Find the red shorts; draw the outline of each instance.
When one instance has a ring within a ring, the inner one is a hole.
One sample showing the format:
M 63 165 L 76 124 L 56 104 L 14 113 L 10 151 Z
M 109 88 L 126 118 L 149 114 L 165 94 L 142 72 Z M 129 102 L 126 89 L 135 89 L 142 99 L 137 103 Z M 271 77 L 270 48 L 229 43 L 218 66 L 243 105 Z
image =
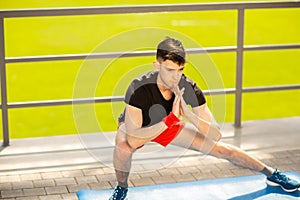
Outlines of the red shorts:
M 150 141 L 155 142 L 165 147 L 173 141 L 180 132 L 182 130 L 183 126 L 182 124 L 176 124 L 171 127 L 168 128 L 155 138 L 152 140 Z M 119 126 L 125 122 L 119 122 L 118 127 L 121 127 Z M 140 148 L 144 146 L 144 145 L 141 146 L 137 148 Z
M 160 144 L 165 147 L 172 142 L 182 129 L 183 127 L 184 126 L 180 124 L 176 124 L 171 127 L 168 128 L 155 138 L 152 140 L 150 141 L 156 142 Z

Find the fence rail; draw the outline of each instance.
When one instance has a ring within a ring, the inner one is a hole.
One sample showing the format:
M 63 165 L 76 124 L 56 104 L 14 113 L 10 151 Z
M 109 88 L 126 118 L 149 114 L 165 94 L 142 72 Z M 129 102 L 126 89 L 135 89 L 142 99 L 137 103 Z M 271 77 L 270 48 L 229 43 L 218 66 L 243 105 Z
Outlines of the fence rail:
M 169 4 L 147 5 L 121 6 L 112 6 L 90 7 L 57 8 L 30 9 L 6 10 L 0 10 L 0 17 L 8 18 L 27 17 L 56 16 L 84 15 L 103 14 L 118 14 L 139 13 L 162 12 L 179 12 L 196 11 L 219 10 L 232 10 L 255 9 L 280 8 L 292 8 L 299 7 L 299 2 L 294 2 L 248 2 L 226 3 L 201 3 L 179 4 Z
M 260 9 L 283 8 L 300 8 L 300 2 L 290 1 L 292 2 L 251 2 L 229 3 L 207 3 L 185 4 L 170 4 L 148 5 L 122 6 L 83 7 L 65 8 L 26 9 L 12 10 L 0 10 L 0 62 L 1 84 L 1 100 L 3 136 L 3 146 L 9 145 L 9 132 L 8 109 L 43 106 L 54 106 L 76 104 L 111 102 L 123 101 L 124 96 L 102 97 L 79 99 L 72 99 L 26 102 L 7 102 L 6 64 L 10 63 L 51 61 L 64 60 L 93 59 L 121 57 L 127 57 L 150 56 L 155 55 L 155 51 L 140 51 L 127 53 L 121 52 L 110 52 L 87 54 L 72 54 L 56 55 L 36 56 L 14 57 L 5 57 L 4 18 L 11 18 L 38 17 L 51 16 L 67 16 L 84 15 L 107 14 L 149 13 L 154 12 L 183 12 L 196 11 L 219 10 L 237 10 L 237 46 L 212 47 L 203 49 L 197 48 L 187 49 L 187 53 L 192 54 L 198 54 L 206 52 L 236 52 L 236 88 L 231 88 L 219 89 L 203 92 L 208 95 L 231 94 L 235 94 L 235 127 L 241 127 L 241 115 L 242 93 L 247 92 L 256 92 L 280 90 L 300 89 L 300 84 L 292 85 L 269 86 L 246 88 L 242 88 L 243 58 L 244 51 L 263 50 L 300 49 L 300 44 L 255 45 L 244 46 L 244 13 L 246 9 Z

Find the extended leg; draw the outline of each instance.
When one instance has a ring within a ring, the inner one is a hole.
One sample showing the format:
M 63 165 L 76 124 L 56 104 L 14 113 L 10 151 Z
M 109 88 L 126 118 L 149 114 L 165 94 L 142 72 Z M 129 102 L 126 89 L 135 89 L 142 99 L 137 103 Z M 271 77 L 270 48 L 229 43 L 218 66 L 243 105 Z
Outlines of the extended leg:
M 220 158 L 225 159 L 237 165 L 265 174 L 266 176 L 270 176 L 273 173 L 274 169 L 266 165 L 260 161 L 249 155 L 241 149 L 232 145 L 227 144 L 220 142 L 216 142 L 212 140 L 207 138 L 197 131 L 197 129 L 187 124 L 182 131 L 178 136 L 172 143 L 173 144 L 198 151 Z

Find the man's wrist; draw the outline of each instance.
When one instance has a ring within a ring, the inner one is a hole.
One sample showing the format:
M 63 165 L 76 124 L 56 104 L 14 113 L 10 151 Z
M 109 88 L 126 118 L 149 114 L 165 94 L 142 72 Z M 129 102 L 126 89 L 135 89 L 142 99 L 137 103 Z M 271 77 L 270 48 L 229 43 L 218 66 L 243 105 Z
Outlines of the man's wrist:
M 181 120 L 175 115 L 174 114 L 173 112 L 170 112 L 169 115 L 164 118 L 163 121 L 168 127 L 170 127 L 176 124 Z

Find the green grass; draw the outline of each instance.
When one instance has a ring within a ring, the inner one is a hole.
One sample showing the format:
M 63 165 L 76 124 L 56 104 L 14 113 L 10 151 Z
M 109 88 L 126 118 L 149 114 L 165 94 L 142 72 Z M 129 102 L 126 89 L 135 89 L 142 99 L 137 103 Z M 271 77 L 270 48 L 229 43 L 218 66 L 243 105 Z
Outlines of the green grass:
M 228 46 L 236 44 L 236 11 L 206 11 L 204 12 L 186 12 L 112 15 L 103 15 L 59 17 L 15 18 L 5 19 L 5 36 L 6 53 L 7 57 L 42 55 L 82 53 L 113 51 L 128 51 L 148 49 L 155 49 L 157 43 L 167 35 L 173 36 L 182 40 L 186 48 L 193 47 Z M 16 102 L 74 98 L 81 97 L 123 95 L 130 81 L 139 74 L 152 69 L 151 64 L 155 57 L 130 58 L 64 61 L 7 64 L 8 98 L 9 102 Z M 14 109 L 9 109 L 9 125 L 11 138 L 35 137 L 101 131 L 115 131 L 117 118 L 124 106 L 123 102 L 118 103 L 92 104 L 85 105 L 45 107 Z M 282 50 L 278 51 L 262 51 L 246 52 L 244 58 L 243 87 L 288 84 L 299 84 L 300 64 L 300 50 Z M 300 43 L 299 33 L 300 29 L 300 9 L 279 9 L 267 10 L 246 10 L 245 21 L 245 45 L 288 43 Z M 202 89 L 209 89 L 223 87 L 235 88 L 235 53 L 213 53 L 202 55 L 188 55 L 189 62 L 186 68 L 186 74 L 196 80 Z M 252 120 L 296 116 L 300 113 L 299 99 L 300 100 L 299 90 L 243 94 L 242 120 Z M 5 9 L 10 8 L 72 6 L 108 5 L 112 2 L 94 1 L 71 1 L 31 1 L 19 1 L 1 1 L 0 7 Z M 208 97 L 208 102 L 214 114 L 219 122 L 232 122 L 234 118 L 234 95 Z M 141 4 L 132 0 L 131 4 Z M 155 1 L 149 3 L 165 3 Z M 117 1 L 121 5 L 125 2 Z M 171 1 L 175 3 L 184 1 Z

